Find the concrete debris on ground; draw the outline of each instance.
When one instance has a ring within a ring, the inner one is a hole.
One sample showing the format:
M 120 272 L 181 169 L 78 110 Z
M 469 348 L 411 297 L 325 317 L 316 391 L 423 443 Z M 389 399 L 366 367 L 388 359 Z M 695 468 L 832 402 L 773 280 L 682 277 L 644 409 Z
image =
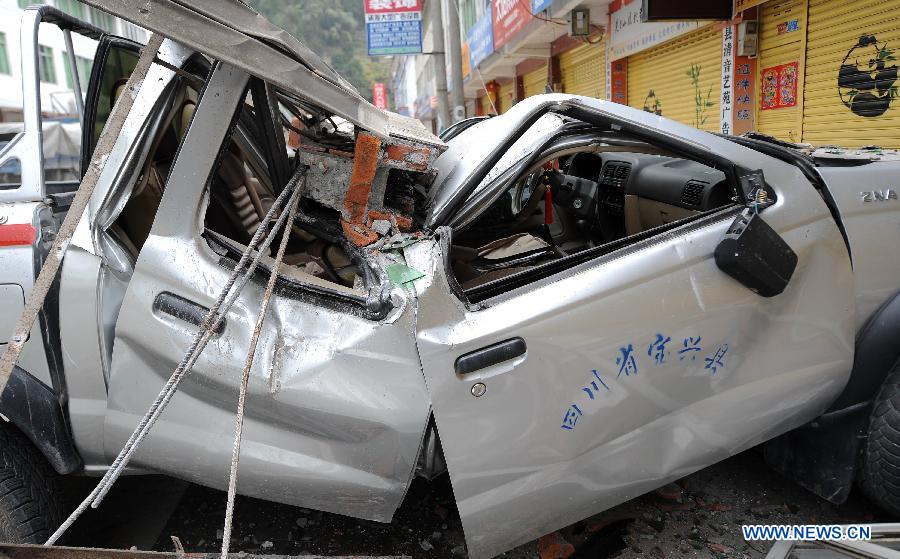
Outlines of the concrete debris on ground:
M 767 468 L 758 452 L 749 451 L 616 507 L 511 550 L 502 556 L 514 559 L 644 559 L 710 558 L 763 559 L 771 543 L 743 541 L 741 524 L 875 523 L 889 520 L 855 493 L 845 505 L 837 506 L 820 499 Z M 390 525 L 238 496 L 236 500 L 232 552 L 278 555 L 403 555 L 414 557 L 460 559 L 466 556 L 464 537 L 447 475 L 429 483 L 417 479 Z M 172 536 L 178 536 L 188 552 L 215 552 L 221 545 L 225 493 L 197 486 L 190 486 L 155 540 L 155 550 L 172 551 Z M 79 539 L 72 545 L 104 547 L 111 531 L 109 522 L 102 522 L 95 531 L 78 526 L 74 527 Z M 119 522 L 127 522 L 128 514 L 141 519 L 141 508 L 147 504 L 133 499 L 120 499 L 133 511 L 109 510 Z M 128 482 L 139 482 L 141 478 L 132 477 Z M 134 489 L 125 484 L 123 492 Z M 120 533 L 116 544 L 122 545 Z

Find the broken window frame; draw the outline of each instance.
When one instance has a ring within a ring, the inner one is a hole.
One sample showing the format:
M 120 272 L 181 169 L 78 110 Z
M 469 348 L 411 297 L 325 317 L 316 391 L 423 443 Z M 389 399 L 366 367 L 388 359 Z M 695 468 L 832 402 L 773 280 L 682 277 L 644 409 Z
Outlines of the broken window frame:
M 105 231 L 114 224 L 131 196 L 134 187 L 139 179 L 149 157 L 153 156 L 150 152 L 155 136 L 164 131 L 159 128 L 164 124 L 166 114 L 175 108 L 170 106 L 177 96 L 178 88 L 191 86 L 184 83 L 182 76 L 176 76 L 164 86 L 133 139 L 129 158 L 123 162 L 121 171 L 109 188 L 103 202 L 94 215 L 94 228 Z M 92 154 L 87 150 L 82 150 L 89 162 Z M 92 133 L 90 129 L 85 127 L 85 135 Z
M 309 297 L 312 303 L 340 312 L 345 312 L 373 320 L 382 320 L 393 307 L 390 297 L 390 284 L 385 273 L 374 266 L 365 250 L 355 246 L 336 230 L 334 236 L 336 241 L 358 267 L 364 291 L 356 295 L 338 284 L 331 288 L 311 282 L 306 282 L 282 272 L 277 275 L 276 286 L 279 294 L 288 297 Z M 206 241 L 200 244 L 209 248 L 220 260 L 220 264 L 227 269 L 233 268 L 241 254 L 242 247 L 238 241 L 204 227 L 205 216 L 209 206 L 211 186 L 230 142 L 236 141 L 242 146 L 246 143 L 256 157 L 263 157 L 266 165 L 281 166 L 292 173 L 286 149 L 277 153 L 283 154 L 283 161 L 278 157 L 264 157 L 263 147 L 255 145 L 241 122 L 244 104 L 240 104 L 232 118 L 231 125 L 220 146 L 217 158 L 210 168 L 198 216 L 200 218 L 194 233 Z M 256 131 L 268 136 L 268 141 L 277 145 L 277 140 L 270 135 L 280 133 L 282 123 L 273 122 L 281 110 L 275 104 L 279 96 L 274 87 L 251 75 L 244 93 L 245 99 L 249 93 L 254 100 L 254 119 L 261 130 Z M 253 277 L 264 281 L 271 271 L 270 265 L 265 258 L 260 263 Z M 297 216 L 304 226 L 315 229 L 318 224 L 314 218 L 304 213 L 301 206 Z M 271 104 L 264 114 L 256 105 L 257 99 Z M 276 194 L 283 188 L 284 184 L 279 185 L 270 179 Z M 261 176 L 271 178 L 273 168 L 269 166 Z M 253 93 L 255 81 L 266 86 L 257 85 L 257 97 Z M 203 101 L 204 91 L 198 100 L 198 107 Z M 268 119 L 268 123 L 258 121 Z
M 740 211 L 746 202 L 737 177 L 750 171 L 729 160 L 688 141 L 675 138 L 586 107 L 575 103 L 541 106 L 526 116 L 517 131 L 500 144 L 501 149 L 496 150 L 469 176 L 460 189 L 470 192 L 466 197 L 457 197 L 448 204 L 454 211 L 443 209 L 449 223 L 460 219 L 460 210 L 471 209 L 472 201 L 480 198 L 477 212 L 462 218 L 462 223 L 441 227 L 437 231 L 442 252 L 442 261 L 452 293 L 471 310 L 477 310 L 485 300 L 495 303 L 535 289 L 557 279 L 577 272 L 585 267 L 597 266 L 652 245 L 656 237 L 665 233 L 683 234 L 713 222 L 732 217 Z M 484 211 L 491 207 L 507 189 L 524 179 L 537 162 L 552 159 L 554 154 L 567 148 L 565 137 L 585 133 L 598 134 L 594 139 L 581 140 L 584 145 L 603 141 L 602 133 L 617 136 L 614 141 L 631 142 L 667 152 L 674 156 L 701 163 L 724 173 L 733 194 L 731 203 L 606 243 L 467 289 L 462 287 L 452 270 L 452 235 L 476 222 Z M 546 113 L 556 113 L 570 117 L 589 127 L 567 131 L 565 125 L 558 131 L 547 135 L 541 146 L 528 157 L 503 170 L 488 184 L 480 188 L 482 180 L 488 176 L 505 152 Z

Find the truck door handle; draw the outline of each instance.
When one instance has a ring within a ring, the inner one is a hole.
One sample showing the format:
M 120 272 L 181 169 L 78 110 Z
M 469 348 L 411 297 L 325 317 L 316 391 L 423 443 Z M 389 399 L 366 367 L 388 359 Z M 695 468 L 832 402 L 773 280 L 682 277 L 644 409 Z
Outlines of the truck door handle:
M 464 375 L 506 361 L 510 360 L 525 354 L 527 349 L 525 341 L 520 337 L 517 337 L 496 343 L 463 355 L 457 358 L 455 362 L 455 371 L 457 375 Z
M 199 327 L 208 313 L 209 309 L 201 305 L 182 297 L 169 292 L 161 292 L 155 298 L 152 306 L 154 313 L 164 313 Z M 215 335 L 219 335 L 224 331 L 226 321 L 223 317 L 214 332 Z

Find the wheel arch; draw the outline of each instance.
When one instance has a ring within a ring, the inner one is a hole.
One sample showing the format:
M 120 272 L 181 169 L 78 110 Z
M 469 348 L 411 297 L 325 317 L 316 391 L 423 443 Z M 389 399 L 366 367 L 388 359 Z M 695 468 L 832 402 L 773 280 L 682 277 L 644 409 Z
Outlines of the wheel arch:
M 891 294 L 869 317 L 856 335 L 854 361 L 848 382 L 841 393 L 824 414 L 811 422 L 765 443 L 763 449 L 767 463 L 775 469 L 823 498 L 838 504 L 845 502 L 852 488 L 864 442 L 867 436 L 872 405 L 885 379 L 900 357 L 900 291 Z M 846 444 L 835 445 L 837 439 Z
M 65 419 L 64 412 L 54 391 L 17 365 L 13 370 L 6 387 L 0 396 L 0 414 L 28 438 L 46 459 L 56 472 L 62 475 L 72 473 L 82 466 L 82 460 L 75 447 Z

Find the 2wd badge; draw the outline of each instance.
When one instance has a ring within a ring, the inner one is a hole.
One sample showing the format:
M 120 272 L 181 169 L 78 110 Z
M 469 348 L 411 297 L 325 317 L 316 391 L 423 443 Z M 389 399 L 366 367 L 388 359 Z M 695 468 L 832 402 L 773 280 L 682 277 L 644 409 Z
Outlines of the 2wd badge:
M 877 190 L 860 192 L 861 201 L 865 203 L 872 202 L 880 202 L 888 200 L 898 200 L 897 192 L 893 189 L 887 189 L 883 190 Z

